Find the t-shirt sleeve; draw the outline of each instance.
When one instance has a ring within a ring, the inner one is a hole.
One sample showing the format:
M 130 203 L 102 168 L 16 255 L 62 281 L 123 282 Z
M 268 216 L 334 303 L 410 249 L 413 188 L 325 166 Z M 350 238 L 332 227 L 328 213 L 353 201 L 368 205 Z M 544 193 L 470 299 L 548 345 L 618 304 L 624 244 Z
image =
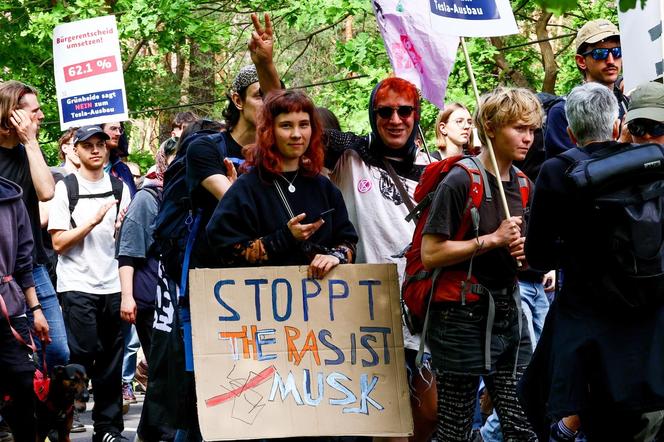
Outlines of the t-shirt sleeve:
M 121 200 L 119 204 L 119 213 L 124 210 L 128 207 L 130 202 L 131 202 L 131 197 L 130 190 L 127 184 L 123 182 L 123 189 L 122 196 Z
M 459 228 L 460 223 L 467 201 L 470 184 L 470 179 L 465 171 L 459 167 L 452 169 L 438 186 L 435 192 L 431 207 L 423 232 L 423 234 L 431 234 L 442 235 L 448 238 L 453 236 Z
M 347 243 L 355 245 L 358 241 L 358 235 L 355 228 L 349 218 L 347 208 L 341 192 L 336 186 L 329 181 L 329 185 L 331 188 L 331 198 L 334 203 L 335 212 L 332 218 L 333 220 L 333 230 L 335 237 L 336 245 Z
M 186 155 L 187 166 L 186 175 L 186 180 L 189 192 L 193 192 L 207 178 L 213 175 L 226 175 L 226 170 L 218 148 L 214 143 L 205 136 L 196 140 L 188 147 Z
M 69 230 L 71 223 L 71 216 L 69 212 L 69 205 L 67 191 L 64 181 L 60 181 L 56 185 L 53 199 L 50 201 L 48 231 L 61 230 Z
M 157 211 L 157 203 L 154 197 L 146 191 L 139 191 L 134 198 L 129 206 L 127 213 L 121 227 L 118 239 L 118 257 L 146 258 L 149 249 L 153 242 L 152 234 L 153 230 L 152 224 Z

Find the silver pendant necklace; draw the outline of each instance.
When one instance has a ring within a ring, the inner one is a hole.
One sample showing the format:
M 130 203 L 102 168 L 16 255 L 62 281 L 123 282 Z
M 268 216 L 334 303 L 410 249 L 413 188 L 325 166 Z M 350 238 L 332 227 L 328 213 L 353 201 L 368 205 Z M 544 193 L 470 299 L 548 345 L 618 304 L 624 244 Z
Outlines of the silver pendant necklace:
M 289 184 L 287 188 L 290 193 L 294 193 L 296 191 L 296 187 L 294 186 L 294 182 L 297 177 L 299 173 L 299 170 L 298 170 L 292 180 L 290 181 L 284 176 L 280 174 L 278 175 L 282 178 Z

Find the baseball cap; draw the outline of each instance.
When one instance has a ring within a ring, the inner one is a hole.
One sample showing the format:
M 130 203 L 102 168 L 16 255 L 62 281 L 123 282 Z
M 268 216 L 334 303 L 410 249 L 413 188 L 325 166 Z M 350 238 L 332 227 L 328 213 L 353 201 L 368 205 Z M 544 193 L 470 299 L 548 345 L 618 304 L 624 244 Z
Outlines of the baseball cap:
M 91 137 L 95 135 L 100 135 L 102 139 L 107 140 L 111 138 L 104 132 L 100 126 L 96 125 L 90 125 L 88 126 L 84 126 L 76 130 L 73 143 L 76 144 L 80 142 L 85 141 Z
M 591 44 L 596 43 L 610 37 L 620 36 L 619 30 L 611 21 L 604 19 L 596 19 L 588 22 L 580 28 L 574 40 L 574 46 L 577 52 L 581 46 L 585 43 Z
M 233 81 L 231 88 L 233 92 L 239 92 L 246 88 L 250 85 L 259 81 L 257 72 L 256 68 L 253 64 L 242 67 L 239 72 Z
M 638 85 L 630 96 L 630 101 L 626 118 L 626 123 L 635 119 L 642 118 L 648 119 L 660 122 L 664 122 L 664 84 L 657 82 L 649 82 Z

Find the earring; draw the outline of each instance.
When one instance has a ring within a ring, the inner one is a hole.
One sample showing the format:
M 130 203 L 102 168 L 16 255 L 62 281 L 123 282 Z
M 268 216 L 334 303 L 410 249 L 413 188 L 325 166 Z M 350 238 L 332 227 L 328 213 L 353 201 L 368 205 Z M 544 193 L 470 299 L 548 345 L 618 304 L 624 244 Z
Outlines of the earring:
M 447 132 L 445 131 L 443 131 L 442 134 L 443 136 L 447 136 Z

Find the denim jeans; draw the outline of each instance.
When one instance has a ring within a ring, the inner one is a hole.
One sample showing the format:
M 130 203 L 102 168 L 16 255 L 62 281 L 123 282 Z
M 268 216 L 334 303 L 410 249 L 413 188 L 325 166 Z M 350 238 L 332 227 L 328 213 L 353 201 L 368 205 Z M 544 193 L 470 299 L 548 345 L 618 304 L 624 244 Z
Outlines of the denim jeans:
M 522 308 L 527 321 L 533 345 L 533 350 L 541 334 L 545 319 L 549 309 L 549 301 L 544 291 L 543 284 L 524 281 L 519 281 L 519 286 L 522 303 Z M 494 409 L 494 411 L 481 428 L 481 433 L 482 437 L 485 442 L 501 442 L 503 439 L 498 417 Z
M 46 347 L 46 359 L 49 371 L 57 365 L 65 365 L 68 363 L 70 354 L 62 311 L 55 290 L 49 277 L 48 272 L 45 266 L 41 265 L 33 268 L 33 275 L 37 297 L 42 307 L 42 311 L 46 319 L 49 326 L 49 335 L 51 339 L 51 343 Z M 37 345 L 39 361 L 41 361 L 41 343 L 36 339 L 35 344 Z M 32 312 L 27 311 L 31 322 L 33 322 Z
M 140 347 L 140 342 L 134 325 L 123 321 L 124 353 L 122 367 L 122 383 L 131 383 L 133 380 L 135 375 L 137 363 L 137 354 Z

